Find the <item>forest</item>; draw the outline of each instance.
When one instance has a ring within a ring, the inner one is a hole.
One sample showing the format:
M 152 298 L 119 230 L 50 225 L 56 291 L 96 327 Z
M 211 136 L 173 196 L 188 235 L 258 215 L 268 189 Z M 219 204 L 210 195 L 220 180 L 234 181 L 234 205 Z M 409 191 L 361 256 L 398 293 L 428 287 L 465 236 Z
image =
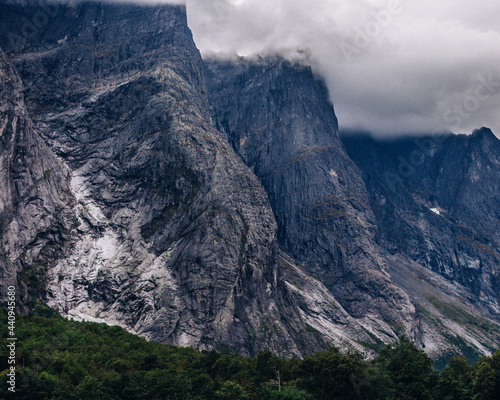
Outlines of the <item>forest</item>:
M 410 340 L 403 336 L 396 341 L 380 349 L 374 359 L 366 361 L 357 354 L 342 354 L 335 347 L 305 357 L 286 359 L 278 357 L 264 349 L 253 358 L 228 353 L 224 354 L 149 342 L 118 327 L 95 323 L 69 321 L 47 307 L 39 307 L 28 315 L 16 315 L 16 393 L 7 391 L 8 355 L 8 330 L 6 313 L 1 308 L 0 399 L 61 400 L 244 400 L 307 400 L 385 399 L 418 400 L 487 400 L 500 399 L 500 351 L 471 363 L 461 356 L 450 357 L 443 369 L 436 369 L 431 359 Z

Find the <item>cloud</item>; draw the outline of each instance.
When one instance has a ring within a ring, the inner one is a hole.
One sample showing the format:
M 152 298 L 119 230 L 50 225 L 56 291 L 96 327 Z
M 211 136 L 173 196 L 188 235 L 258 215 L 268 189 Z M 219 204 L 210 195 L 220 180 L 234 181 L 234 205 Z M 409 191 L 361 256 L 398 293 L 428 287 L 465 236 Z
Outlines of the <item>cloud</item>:
M 497 18 L 500 13 L 500 3 L 489 0 L 466 1 L 460 0 L 354 0 L 187 0 L 188 19 L 197 44 L 203 55 L 265 55 L 278 53 L 292 57 L 305 50 L 316 72 L 325 78 L 342 128 L 364 128 L 383 134 L 426 131 L 443 128 L 459 132 L 470 132 L 475 128 L 485 125 L 500 133 L 500 42 L 500 31 Z

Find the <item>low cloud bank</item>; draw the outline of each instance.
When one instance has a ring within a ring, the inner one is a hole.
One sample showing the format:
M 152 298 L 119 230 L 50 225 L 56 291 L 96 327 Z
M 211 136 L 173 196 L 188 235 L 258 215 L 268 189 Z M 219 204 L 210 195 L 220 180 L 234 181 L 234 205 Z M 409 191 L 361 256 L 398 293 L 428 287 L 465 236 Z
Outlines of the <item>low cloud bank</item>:
M 394 134 L 406 132 L 428 132 L 435 129 L 444 129 L 468 134 L 475 128 L 488 125 L 498 135 L 500 131 L 500 43 L 500 31 L 497 18 L 500 13 L 500 3 L 484 0 L 473 2 L 446 0 L 422 0 L 415 2 L 404 0 L 187 0 L 188 19 L 197 44 L 204 56 L 265 55 L 278 53 L 288 57 L 308 57 L 316 71 L 324 77 L 329 87 L 341 128 L 364 128 L 379 134 Z

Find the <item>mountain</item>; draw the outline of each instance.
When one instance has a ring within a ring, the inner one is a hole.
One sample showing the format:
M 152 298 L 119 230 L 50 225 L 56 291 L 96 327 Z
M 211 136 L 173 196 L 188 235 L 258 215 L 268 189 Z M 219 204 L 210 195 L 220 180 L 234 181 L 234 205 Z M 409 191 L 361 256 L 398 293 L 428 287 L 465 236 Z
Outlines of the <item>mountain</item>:
M 334 345 L 345 351 L 356 350 L 369 357 L 377 347 L 405 333 L 436 358 L 448 352 L 486 354 L 499 344 L 500 330 L 495 306 L 499 288 L 495 267 L 498 237 L 498 158 L 493 158 L 494 136 L 484 130 L 470 137 L 452 136 L 446 139 L 455 146 L 437 158 L 442 164 L 425 163 L 412 180 L 401 180 L 404 187 L 377 203 L 381 177 L 399 168 L 385 152 L 397 155 L 399 150 L 370 138 L 339 137 L 337 120 L 324 83 L 307 66 L 276 57 L 262 59 L 202 60 L 187 24 L 185 6 L 85 2 L 47 3 L 30 0 L 1 0 L 0 5 L 0 112 L 1 144 L 0 242 L 2 282 L 14 282 L 20 289 L 19 307 L 26 312 L 38 298 L 71 319 L 105 322 L 158 342 L 252 355 L 267 347 L 280 356 L 301 356 Z M 444 210 L 450 210 L 468 236 L 454 235 Z M 422 183 L 416 176 L 428 168 L 435 180 Z M 469 156 L 469 167 L 463 169 L 458 153 Z M 484 136 L 485 144 L 472 144 L 472 138 Z M 441 165 L 450 168 L 437 178 Z M 365 141 L 357 148 L 349 139 Z M 477 205 L 489 208 L 482 214 Z
M 450 135 L 449 139 L 457 143 L 448 153 L 455 156 L 454 164 L 447 167 L 446 179 L 440 182 L 442 194 L 448 196 L 448 201 L 461 201 L 462 229 L 478 221 L 490 224 L 490 241 L 474 245 L 481 250 L 471 252 L 460 247 L 450 248 L 453 234 L 439 225 L 433 230 L 415 216 L 423 212 L 409 205 L 421 201 L 397 186 L 408 165 L 399 166 L 399 156 L 424 165 L 419 173 L 443 169 L 417 157 L 415 150 L 435 153 L 428 138 L 411 138 L 395 140 L 403 146 L 394 150 L 389 143 L 378 143 L 368 136 L 346 135 L 339 139 L 337 121 L 324 83 L 313 75 L 310 67 L 275 58 L 271 59 L 205 60 L 205 66 L 214 123 L 226 136 L 237 153 L 259 178 L 268 195 L 277 220 L 279 245 L 299 261 L 308 273 L 318 277 L 346 310 L 380 340 L 387 341 L 394 334 L 407 333 L 434 357 L 455 352 L 471 355 L 487 353 L 497 347 L 500 336 L 494 291 L 499 289 L 495 273 L 498 260 L 493 254 L 496 250 L 484 252 L 485 273 L 475 281 L 488 290 L 489 298 L 459 276 L 477 264 L 471 257 L 491 245 L 498 226 L 498 176 L 496 152 L 497 140 L 491 132 L 484 131 L 489 143 L 482 146 L 481 160 L 474 165 L 475 177 L 484 168 L 488 169 L 483 184 L 470 186 L 469 191 L 479 191 L 487 209 L 481 221 L 482 209 L 469 214 L 478 196 L 462 196 L 458 190 L 450 193 L 448 185 L 460 185 L 462 178 L 455 176 L 462 162 L 458 152 L 469 152 L 465 136 Z M 441 269 L 430 262 L 439 242 L 443 243 L 442 249 L 454 254 L 455 263 L 449 258 L 440 260 Z M 419 195 L 426 191 L 430 200 L 434 196 L 426 180 L 416 176 L 411 191 Z M 423 211 L 427 217 L 439 221 L 438 210 L 446 205 L 445 200 L 427 204 Z M 376 189 L 381 183 L 392 192 L 385 199 Z M 396 217 L 413 221 L 412 225 L 394 221 Z M 455 275 L 445 275 L 445 267 Z
M 278 247 L 276 222 L 268 198 L 256 176 L 247 168 L 222 135 L 211 125 L 201 58 L 187 26 L 184 6 L 145 6 L 90 3 L 56 4 L 49 9 L 37 3 L 3 2 L 0 25 L 7 73 L 17 80 L 17 91 L 27 104 L 23 112 L 33 120 L 31 135 L 39 139 L 31 145 L 32 157 L 52 163 L 35 172 L 45 178 L 44 186 L 28 185 L 26 199 L 34 197 L 53 202 L 44 208 L 32 206 L 23 220 L 28 226 L 44 228 L 35 218 L 44 218 L 55 233 L 38 246 L 44 249 L 35 261 L 18 259 L 17 252 L 33 252 L 35 243 L 9 244 L 33 228 L 20 228 L 3 213 L 2 249 L 11 262 L 2 268 L 4 275 L 31 290 L 31 298 L 39 297 L 68 317 L 121 325 L 131 331 L 156 341 L 251 354 L 266 346 L 284 355 L 300 355 L 335 344 L 344 348 L 364 348 L 352 340 L 373 340 L 336 301 L 323 285 L 303 272 L 294 260 Z M 23 23 L 43 14 L 48 20 L 33 33 L 23 37 Z M 63 215 L 60 210 L 67 210 L 69 225 L 55 225 Z M 23 213 L 24 204 L 13 204 L 14 213 Z M 32 168 L 29 158 L 22 162 L 26 170 Z M 31 177 L 22 177 L 22 184 L 29 185 Z M 16 199 L 5 191 L 6 201 Z M 34 292 L 33 281 L 42 288 Z M 8 175 L 1 184 L 10 184 Z M 293 281 L 290 288 L 284 276 Z M 59 200 L 52 192 L 66 197 Z M 15 156 L 6 154 L 8 162 Z
M 43 295 L 44 288 L 39 281 L 47 272 L 47 260 L 61 256 L 61 250 L 68 238 L 68 233 L 73 224 L 71 210 L 75 204 L 75 200 L 71 193 L 67 180 L 68 172 L 52 153 L 35 128 L 26 107 L 23 92 L 23 85 L 13 65 L 8 61 L 5 53 L 0 49 L 0 219 L 0 248 L 2 284 L 6 286 L 15 285 L 18 272 L 22 278 L 19 294 L 26 302 L 29 290 L 34 296 Z
M 278 225 L 278 243 L 300 262 L 307 272 L 319 278 L 349 313 L 357 319 L 369 321 L 376 330 L 385 334 L 384 339 L 390 339 L 393 329 L 390 324 L 402 325 L 401 333 L 411 326 L 414 310 L 406 294 L 391 283 L 382 250 L 376 242 L 376 227 L 374 215 L 368 204 L 368 196 L 359 170 L 348 156 L 338 135 L 337 120 L 324 83 L 314 77 L 310 67 L 290 63 L 280 59 L 272 61 L 207 62 L 207 81 L 216 124 L 227 136 L 230 142 L 249 168 L 258 176 L 269 197 Z
M 482 128 L 469 135 L 440 135 L 377 140 L 365 135 L 345 134 L 343 140 L 349 154 L 363 172 L 363 176 L 370 195 L 370 204 L 375 213 L 383 245 L 389 253 L 404 253 L 415 261 L 450 280 L 456 281 L 467 287 L 487 309 L 490 315 L 499 318 L 499 283 L 497 275 L 500 258 L 499 226 L 500 210 L 500 142 L 488 128 Z
M 443 292 L 432 294 L 428 291 L 414 288 L 415 280 L 402 277 L 400 266 L 394 273 L 421 307 L 438 308 L 440 312 L 465 328 L 473 337 L 485 339 L 485 335 L 494 339 L 490 346 L 498 346 L 498 331 L 500 288 L 498 274 L 500 263 L 499 219 L 500 215 L 500 141 L 488 128 L 481 128 L 468 135 L 439 134 L 391 139 L 376 139 L 366 133 L 346 132 L 341 136 L 349 155 L 363 172 L 363 178 L 369 193 L 371 207 L 375 214 L 382 245 L 391 260 L 404 258 L 424 272 L 432 271 L 436 280 L 443 280 L 441 287 L 452 284 L 459 288 L 452 291 L 466 299 L 470 306 L 465 308 L 455 300 L 444 302 L 439 297 Z M 427 316 L 422 315 L 427 324 L 441 323 Z M 470 305 L 479 313 L 482 322 L 472 315 Z M 484 317 L 490 318 L 494 323 L 483 321 Z

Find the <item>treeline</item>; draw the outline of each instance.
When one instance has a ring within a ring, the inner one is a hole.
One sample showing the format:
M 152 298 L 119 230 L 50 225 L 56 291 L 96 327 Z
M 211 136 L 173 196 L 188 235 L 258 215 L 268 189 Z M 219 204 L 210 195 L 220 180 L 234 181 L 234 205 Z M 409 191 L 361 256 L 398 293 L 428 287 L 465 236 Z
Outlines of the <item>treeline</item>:
M 430 400 L 487 400 L 500 399 L 500 351 L 471 365 L 460 357 L 453 357 L 442 371 L 436 371 L 430 358 L 404 337 L 380 350 L 378 357 L 371 361 L 363 361 L 358 354 L 343 355 L 335 348 L 300 359 L 294 358 L 288 360 L 276 357 L 268 351 L 262 351 L 254 358 L 211 352 L 205 352 L 148 342 L 119 328 L 93 323 L 81 323 L 65 320 L 48 310 L 41 310 L 33 315 L 17 316 L 16 327 L 17 344 L 16 393 L 7 392 L 7 323 L 5 312 L 0 311 L 2 340 L 0 358 L 0 399 L 63 400 L 154 400 L 158 399 L 181 400 L 285 400 L 381 399 Z

